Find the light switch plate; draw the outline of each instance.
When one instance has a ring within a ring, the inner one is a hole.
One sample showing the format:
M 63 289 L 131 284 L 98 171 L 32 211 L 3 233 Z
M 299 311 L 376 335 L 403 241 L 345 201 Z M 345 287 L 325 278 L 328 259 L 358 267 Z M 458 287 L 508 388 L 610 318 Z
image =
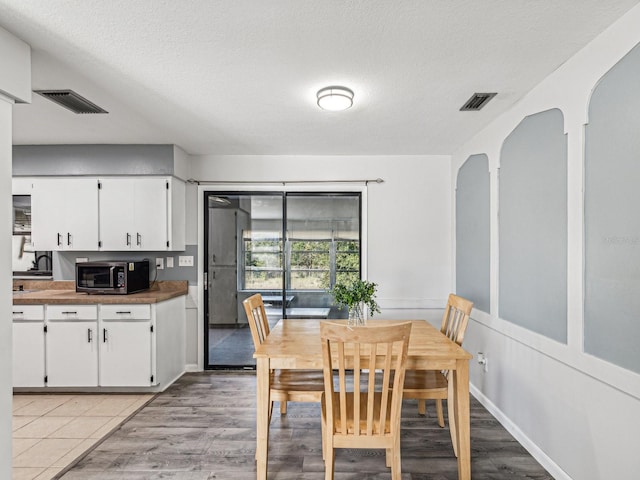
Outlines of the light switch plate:
M 169 268 L 173 268 L 174 266 L 174 257 L 167 257 L 166 260 L 166 267 Z
M 179 266 L 193 266 L 194 264 L 194 257 L 192 256 L 179 256 Z

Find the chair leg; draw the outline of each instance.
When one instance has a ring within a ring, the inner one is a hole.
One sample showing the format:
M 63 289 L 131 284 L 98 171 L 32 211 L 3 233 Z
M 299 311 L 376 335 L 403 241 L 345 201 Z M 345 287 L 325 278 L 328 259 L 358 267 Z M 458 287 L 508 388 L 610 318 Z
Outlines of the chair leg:
M 452 397 L 447 400 L 448 412 L 448 420 L 450 432 L 454 453 L 456 457 L 458 457 L 457 444 L 456 423 L 455 419 L 454 404 Z
M 286 415 L 287 411 L 287 401 L 280 401 L 280 414 L 282 415 Z
M 330 449 L 328 446 L 326 451 L 325 466 L 325 480 L 333 480 L 334 476 L 335 451 L 332 445 Z
M 391 480 L 401 480 L 401 460 L 400 441 L 400 437 L 399 432 L 394 442 L 394 447 L 391 451 Z
M 422 399 L 418 399 L 418 413 L 421 415 L 426 415 L 426 400 Z
M 442 428 L 444 428 L 445 424 L 444 423 L 443 409 L 442 404 L 442 400 L 440 399 L 436 399 L 436 409 L 438 421 L 438 425 Z
M 386 467 L 388 467 L 388 468 L 392 466 L 392 457 L 393 453 L 392 449 L 388 448 L 387 447 L 385 454 Z

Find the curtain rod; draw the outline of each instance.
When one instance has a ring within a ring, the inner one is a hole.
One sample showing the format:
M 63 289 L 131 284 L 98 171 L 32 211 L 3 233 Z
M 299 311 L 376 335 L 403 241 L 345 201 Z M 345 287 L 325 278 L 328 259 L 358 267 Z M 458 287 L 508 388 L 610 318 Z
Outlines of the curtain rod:
M 282 185 L 282 186 L 298 184 L 308 184 L 331 183 L 362 183 L 365 185 L 372 183 L 380 184 L 384 182 L 383 178 L 369 179 L 343 180 L 309 180 L 287 181 L 213 181 L 197 180 L 190 177 L 186 182 L 190 184 L 203 185 L 228 184 L 245 184 L 250 185 L 261 184 Z

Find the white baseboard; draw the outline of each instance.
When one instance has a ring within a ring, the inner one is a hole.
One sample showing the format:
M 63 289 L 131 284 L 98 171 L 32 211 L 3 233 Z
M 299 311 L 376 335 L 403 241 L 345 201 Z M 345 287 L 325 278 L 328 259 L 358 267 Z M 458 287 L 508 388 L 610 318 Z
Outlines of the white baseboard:
M 530 439 L 494 404 L 479 390 L 472 383 L 470 386 L 470 392 L 501 424 L 552 476 L 556 480 L 574 480 L 563 470 L 547 455 Z
M 198 364 L 188 364 L 186 365 L 185 366 L 185 372 L 199 372 L 203 370 L 200 368 L 199 368 Z

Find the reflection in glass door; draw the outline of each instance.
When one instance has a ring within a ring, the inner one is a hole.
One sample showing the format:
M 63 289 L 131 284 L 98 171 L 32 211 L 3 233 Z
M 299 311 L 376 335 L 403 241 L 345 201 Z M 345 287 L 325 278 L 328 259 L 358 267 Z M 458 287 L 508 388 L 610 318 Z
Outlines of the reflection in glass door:
M 217 193 L 205 193 L 208 214 L 205 221 L 207 253 L 206 319 L 207 329 L 205 340 L 207 356 L 205 365 L 209 368 L 255 368 L 255 361 L 252 357 L 254 349 L 242 301 L 255 293 L 262 293 L 265 301 L 282 298 L 283 286 L 282 238 L 283 234 L 283 197 L 282 193 L 270 194 L 245 194 L 241 193 L 225 194 Z
M 255 361 L 252 357 L 254 349 L 242 301 L 256 293 L 262 294 L 269 322 L 272 327 L 282 318 L 345 318 L 347 313 L 333 306 L 329 290 L 338 282 L 347 282 L 360 277 L 360 194 L 347 193 L 286 193 L 206 192 L 205 196 L 207 215 L 205 219 L 207 267 L 205 349 L 207 353 L 206 368 L 255 368 Z
M 286 298 L 290 299 L 286 313 L 288 318 L 346 318 L 348 311 L 342 311 L 332 305 L 330 290 L 337 283 L 348 283 L 360 277 L 360 196 L 356 194 L 325 193 L 321 194 L 309 194 L 289 193 L 286 197 L 286 245 L 285 268 Z

